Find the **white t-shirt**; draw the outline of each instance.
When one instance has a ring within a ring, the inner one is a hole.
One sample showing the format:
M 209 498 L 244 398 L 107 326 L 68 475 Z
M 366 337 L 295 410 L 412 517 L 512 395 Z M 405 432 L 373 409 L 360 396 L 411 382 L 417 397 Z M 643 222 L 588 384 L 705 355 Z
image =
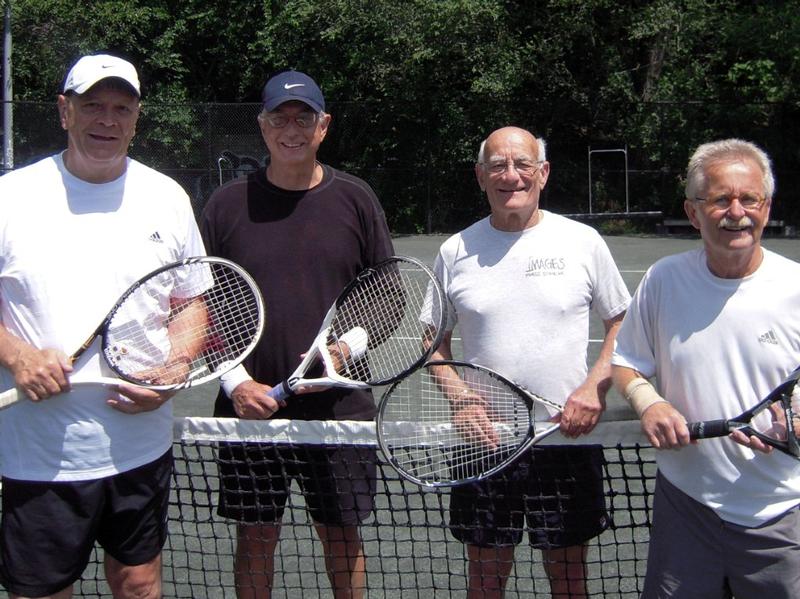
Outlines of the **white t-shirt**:
M 587 353 L 591 309 L 606 321 L 626 310 L 630 296 L 605 243 L 596 231 L 588 226 L 542 210 L 542 220 L 535 226 L 520 232 L 503 232 L 492 227 L 487 217 L 448 239 L 441 247 L 435 263 L 435 270 L 443 284 L 449 303 L 448 330 L 458 323 L 465 360 L 492 368 L 534 392 L 562 405 L 588 374 Z
M 705 250 L 699 249 L 661 259 L 649 269 L 636 292 L 619 333 L 612 363 L 637 370 L 647 377 L 656 376 L 658 390 L 689 422 L 734 417 L 755 404 L 784 379 L 800 361 L 800 265 L 765 249 L 763 262 L 755 273 L 743 279 L 719 279 L 708 270 Z M 704 440 L 676 451 L 657 451 L 657 463 L 662 474 L 686 494 L 715 510 L 721 519 L 746 526 L 758 526 L 800 503 L 800 462 L 779 452 L 764 456 L 725 438 Z
M 88 338 L 120 296 L 135 281 L 157 267 L 176 260 L 205 253 L 187 195 L 175 181 L 129 158 L 126 173 L 113 182 L 92 185 L 69 174 L 59 154 L 0 177 L 0 318 L 9 331 L 39 348 L 59 348 L 69 356 Z M 26 480 L 81 480 L 98 478 L 137 467 L 162 455 L 171 445 L 172 412 L 170 403 L 155 411 L 134 415 L 126 415 L 105 405 L 110 390 L 93 386 L 80 386 L 68 393 L 37 403 L 23 401 L 0 414 L 0 463 L 4 476 Z M 98 340 L 77 363 L 74 377 L 112 376 L 98 356 Z M 0 368 L 4 390 L 13 386 L 12 373 Z

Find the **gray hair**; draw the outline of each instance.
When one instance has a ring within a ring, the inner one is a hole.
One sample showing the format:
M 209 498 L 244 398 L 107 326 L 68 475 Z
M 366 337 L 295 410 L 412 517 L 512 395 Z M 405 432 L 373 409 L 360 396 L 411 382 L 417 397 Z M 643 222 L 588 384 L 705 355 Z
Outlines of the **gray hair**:
M 754 161 L 760 168 L 763 174 L 763 186 L 767 199 L 772 199 L 775 189 L 775 181 L 770 158 L 763 150 L 753 143 L 739 139 L 733 138 L 701 144 L 695 151 L 688 163 L 685 190 L 685 198 L 692 200 L 704 191 L 706 183 L 706 171 L 712 164 L 724 161 L 747 159 Z
M 537 162 L 546 162 L 546 143 L 544 137 L 535 137 L 534 137 L 538 143 L 538 149 Z M 477 160 L 477 164 L 484 164 L 484 152 L 486 141 L 487 140 L 483 140 L 480 145 Z

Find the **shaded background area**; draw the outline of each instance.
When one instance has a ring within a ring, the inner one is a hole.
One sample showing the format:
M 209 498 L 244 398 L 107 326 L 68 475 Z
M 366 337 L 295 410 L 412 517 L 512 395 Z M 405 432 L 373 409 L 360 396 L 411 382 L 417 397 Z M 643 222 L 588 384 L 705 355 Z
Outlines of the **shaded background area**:
M 364 103 L 333 101 L 327 107 L 334 116 L 330 131 L 320 150 L 320 160 L 364 178 L 375 190 L 384 207 L 392 233 L 402 234 L 455 232 L 488 213 L 488 206 L 475 181 L 474 162 L 483 131 L 475 130 L 471 145 L 458 160 L 447 160 L 453 149 L 425 117 L 393 114 L 379 100 Z M 692 146 L 653 159 L 637 140 L 596 142 L 590 135 L 567 138 L 545 132 L 552 174 L 541 198 L 541 207 L 562 214 L 660 212 L 663 218 L 683 218 L 682 178 Z M 265 166 L 269 159 L 256 120 L 261 104 L 145 104 L 130 155 L 176 179 L 186 188 L 198 215 L 213 190 L 224 182 Z M 681 136 L 695 140 L 710 139 L 712 129 L 716 136 L 737 136 L 758 141 L 772 155 L 778 184 L 771 217 L 792 224 L 800 223 L 800 203 L 796 194 L 800 185 L 793 131 L 798 109 L 789 105 L 727 106 L 689 104 L 648 106 L 661 129 L 656 133 L 665 149 L 671 144 L 676 125 L 670 117 L 681 116 Z M 55 102 L 19 102 L 15 104 L 15 125 L 18 142 L 15 154 L 16 166 L 22 166 L 62 149 L 66 142 L 59 126 Z M 606 233 L 653 232 L 659 219 L 641 219 L 634 216 L 598 221 Z M 414 131 L 394 138 L 391 150 L 381 147 L 389 126 L 399 131 Z M 764 120 L 741 120 L 741 110 L 759 110 Z M 534 121 L 518 123 L 537 132 Z
M 797 226 L 800 215 L 797 136 L 800 131 L 800 1 L 768 2 L 705 0 L 409 0 L 231 0 L 225 3 L 155 0 L 4 0 L 10 8 L 13 45 L 13 96 L 3 109 L 14 108 L 13 130 L 3 131 L 4 140 L 13 139 L 14 159 L 3 163 L 4 170 L 26 164 L 65 145 L 53 104 L 68 67 L 83 53 L 112 52 L 136 63 L 143 85 L 143 114 L 131 154 L 179 179 L 200 209 L 211 191 L 223 180 L 264 164 L 266 158 L 255 120 L 262 85 L 273 71 L 292 67 L 310 73 L 323 88 L 334 123 L 320 155 L 322 160 L 363 177 L 378 191 L 394 233 L 453 232 L 487 212 L 471 171 L 480 141 L 496 128 L 514 123 L 547 138 L 553 173 L 541 203 L 560 213 L 662 211 L 664 218 L 681 217 L 681 177 L 692 150 L 700 143 L 732 135 L 757 142 L 774 157 L 779 195 L 772 217 Z M 601 224 L 610 233 L 654 226 L 651 222 L 614 219 Z

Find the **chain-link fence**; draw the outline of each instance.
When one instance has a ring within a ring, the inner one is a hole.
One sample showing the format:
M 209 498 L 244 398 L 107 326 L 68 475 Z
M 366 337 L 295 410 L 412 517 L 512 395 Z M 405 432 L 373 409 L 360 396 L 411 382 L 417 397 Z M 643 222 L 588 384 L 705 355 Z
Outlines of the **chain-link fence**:
M 590 131 L 583 135 L 557 135 L 548 139 L 548 155 L 552 173 L 540 205 L 559 214 L 660 211 L 665 217 L 682 215 L 681 177 L 693 146 L 713 138 L 735 135 L 758 142 L 773 156 L 779 192 L 771 216 L 795 225 L 800 219 L 800 202 L 795 201 L 800 182 L 795 144 L 791 143 L 800 122 L 798 108 L 780 104 L 741 108 L 690 104 L 647 106 L 648 140 L 630 139 L 619 142 L 594 139 Z M 425 111 L 390 111 L 379 103 L 329 102 L 328 110 L 333 114 L 333 123 L 320 151 L 320 160 L 363 178 L 374 188 L 385 209 L 391 229 L 394 233 L 453 232 L 486 214 L 488 209 L 473 174 L 474 151 L 454 150 L 454 143 L 419 116 Z M 260 104 L 209 104 L 144 105 L 130 155 L 178 180 L 190 194 L 197 214 L 217 185 L 267 164 L 268 157 L 256 120 Z M 63 148 L 66 142 L 54 103 L 15 102 L 14 108 L 14 167 L 23 166 Z M 472 137 L 478 141 L 486 132 L 476 132 Z

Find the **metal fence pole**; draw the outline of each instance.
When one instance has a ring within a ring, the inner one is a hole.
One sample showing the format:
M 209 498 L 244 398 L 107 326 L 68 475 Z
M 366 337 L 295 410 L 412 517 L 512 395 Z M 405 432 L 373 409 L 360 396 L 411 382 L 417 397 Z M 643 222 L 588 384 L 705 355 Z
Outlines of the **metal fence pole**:
M 12 47 L 11 18 L 11 0 L 5 0 L 4 5 L 4 33 L 3 92 L 3 170 L 10 170 L 14 168 L 13 123 L 13 118 L 12 67 L 12 61 L 11 57 Z

